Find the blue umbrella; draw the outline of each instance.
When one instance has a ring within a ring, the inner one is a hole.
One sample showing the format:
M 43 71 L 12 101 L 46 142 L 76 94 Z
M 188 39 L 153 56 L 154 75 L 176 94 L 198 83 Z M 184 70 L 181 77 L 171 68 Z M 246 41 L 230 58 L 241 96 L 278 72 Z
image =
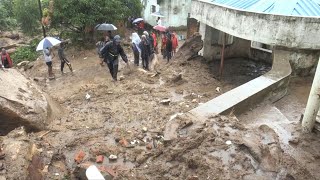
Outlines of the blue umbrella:
M 51 47 L 61 43 L 61 41 L 55 38 L 51 37 L 47 37 L 43 39 L 42 39 L 38 45 L 36 49 L 36 51 L 40 51 L 49 47 Z

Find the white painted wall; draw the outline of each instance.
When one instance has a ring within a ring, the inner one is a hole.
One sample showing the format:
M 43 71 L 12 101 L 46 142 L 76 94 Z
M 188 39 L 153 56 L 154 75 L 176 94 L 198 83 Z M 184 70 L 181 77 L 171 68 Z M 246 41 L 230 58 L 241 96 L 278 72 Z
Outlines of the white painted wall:
M 154 26 L 156 23 L 157 17 L 153 16 L 151 16 L 151 7 L 152 5 L 156 6 L 156 11 L 161 13 L 161 14 L 165 16 L 166 17 L 161 18 L 162 20 L 162 25 L 167 26 L 174 27 L 187 26 L 187 21 L 188 13 L 190 13 L 191 9 L 191 0 L 161 0 L 161 4 L 157 4 L 157 0 L 141 0 L 142 3 L 144 7 L 142 15 L 145 20 L 145 21 Z

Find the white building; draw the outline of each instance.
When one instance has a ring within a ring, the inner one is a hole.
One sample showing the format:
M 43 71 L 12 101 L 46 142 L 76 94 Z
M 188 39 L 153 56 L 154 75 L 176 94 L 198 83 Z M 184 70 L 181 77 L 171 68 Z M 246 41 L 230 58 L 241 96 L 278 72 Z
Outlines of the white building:
M 152 26 L 156 25 L 156 23 L 157 17 L 150 15 L 153 13 L 159 13 L 164 16 L 161 20 L 163 25 L 167 27 L 173 27 L 186 28 L 187 24 L 188 13 L 190 12 L 191 4 L 191 0 L 141 0 L 141 2 L 143 6 L 142 18 L 144 18 L 146 22 L 152 25 Z

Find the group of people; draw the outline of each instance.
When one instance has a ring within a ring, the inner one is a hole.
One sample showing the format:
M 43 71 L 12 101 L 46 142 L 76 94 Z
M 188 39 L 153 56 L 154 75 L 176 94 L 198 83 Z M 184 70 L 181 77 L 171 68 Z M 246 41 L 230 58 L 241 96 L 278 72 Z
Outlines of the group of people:
M 140 56 L 142 61 L 141 63 L 144 70 L 149 70 L 149 62 L 153 59 L 157 46 L 157 41 L 156 34 L 153 32 L 152 31 L 150 35 L 147 31 L 144 31 L 142 37 L 141 35 L 141 39 L 138 34 L 139 33 L 132 33 L 131 40 L 132 38 L 132 42 L 131 46 L 133 51 L 134 57 L 134 64 L 137 66 L 139 66 Z
M 58 49 L 58 55 L 61 63 L 60 68 L 61 74 L 64 74 L 64 67 L 66 63 L 69 68 L 72 73 L 73 71 L 70 61 L 67 58 L 65 54 L 64 50 L 66 46 L 67 42 L 62 41 Z M 44 58 L 45 62 L 48 67 L 49 80 L 50 79 L 54 79 L 55 77 L 54 72 L 53 74 L 52 59 L 54 56 L 54 54 L 52 48 L 48 47 L 46 47 L 43 51 Z

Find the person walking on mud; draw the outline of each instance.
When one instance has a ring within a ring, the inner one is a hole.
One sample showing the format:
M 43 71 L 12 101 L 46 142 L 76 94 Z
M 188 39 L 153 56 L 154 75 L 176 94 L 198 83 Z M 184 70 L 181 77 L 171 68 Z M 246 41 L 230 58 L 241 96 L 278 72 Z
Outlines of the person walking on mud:
M 151 53 L 151 47 L 150 43 L 147 38 L 146 35 L 142 35 L 141 37 L 141 41 L 139 46 L 141 50 L 141 54 L 143 69 L 150 71 L 149 70 L 149 61 Z
M 172 57 L 172 36 L 169 30 L 167 29 L 165 36 L 166 36 L 166 53 L 167 63 L 169 63 L 169 62 Z
M 62 42 L 59 47 L 58 51 L 58 55 L 61 62 L 61 74 L 64 74 L 63 70 L 64 68 L 64 66 L 66 63 L 69 68 L 72 73 L 73 71 L 71 64 L 68 59 L 67 59 L 65 54 L 64 51 L 66 44 L 65 42 Z
M 141 41 L 141 40 L 138 34 L 136 33 L 132 33 L 132 42 L 131 46 L 133 51 L 134 57 L 134 64 L 137 66 L 139 66 L 139 61 L 141 50 L 139 46 L 139 45 Z
M 44 60 L 46 64 L 48 67 L 49 80 L 50 79 L 54 79 L 55 77 L 53 73 L 52 62 L 51 49 L 48 47 L 44 49 L 43 52 L 44 56 Z
M 127 57 L 123 49 L 120 44 L 121 40 L 120 36 L 118 35 L 116 35 L 111 42 L 109 42 L 102 48 L 101 52 L 104 57 L 104 61 L 108 66 L 110 73 L 113 79 L 113 81 L 117 81 L 117 77 L 119 60 L 118 58 L 119 56 L 120 55 L 125 63 L 129 66 Z

